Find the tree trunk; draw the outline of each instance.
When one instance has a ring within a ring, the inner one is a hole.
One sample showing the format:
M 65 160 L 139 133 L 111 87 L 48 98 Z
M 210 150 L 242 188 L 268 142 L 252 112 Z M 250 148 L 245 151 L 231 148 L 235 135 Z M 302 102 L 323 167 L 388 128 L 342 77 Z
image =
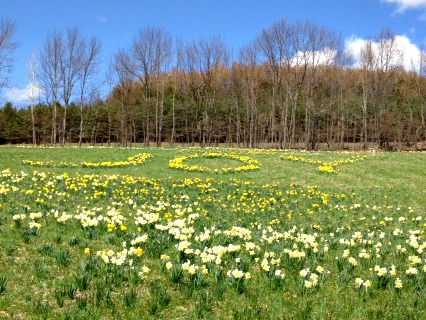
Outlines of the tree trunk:
M 81 104 L 80 109 L 80 118 L 79 135 L 79 141 L 78 146 L 80 147 L 82 146 L 83 132 L 83 107 Z
M 175 130 L 176 123 L 175 114 L 175 94 L 176 90 L 174 86 L 172 97 L 172 128 L 170 141 L 170 145 L 173 146 L 174 142 Z

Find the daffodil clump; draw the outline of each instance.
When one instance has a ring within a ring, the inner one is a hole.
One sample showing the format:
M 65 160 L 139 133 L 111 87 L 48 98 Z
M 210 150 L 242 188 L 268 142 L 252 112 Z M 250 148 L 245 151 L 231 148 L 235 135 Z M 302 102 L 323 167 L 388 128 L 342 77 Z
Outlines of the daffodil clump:
M 43 162 L 43 161 L 22 160 L 23 164 L 32 166 L 37 167 L 54 167 L 52 166 L 78 168 L 78 167 L 85 168 L 107 168 L 122 167 L 134 165 L 138 165 L 143 163 L 152 157 L 152 155 L 148 153 L 140 153 L 130 157 L 126 160 L 122 161 L 108 161 L 96 162 L 84 161 L 79 164 L 71 162 L 62 161 L 56 164 L 52 161 Z
M 83 169 L 77 173 L 63 172 L 59 174 L 38 169 L 31 172 L 4 170 L 0 172 L 0 229 L 5 262 L 0 273 L 7 272 L 7 283 L 1 297 L 12 295 L 23 304 L 7 304 L 1 309 L 30 319 L 35 311 L 40 319 L 48 309 L 52 318 L 88 317 L 88 313 L 96 318 L 159 317 L 171 314 L 175 317 L 192 318 L 200 317 L 227 318 L 229 312 L 238 317 L 298 318 L 311 311 L 313 318 L 323 318 L 341 308 L 353 310 L 353 318 L 367 318 L 385 304 L 394 318 L 401 318 L 414 312 L 421 318 L 425 313 L 423 294 L 426 277 L 426 213 L 389 201 L 381 194 L 371 200 L 352 192 L 328 192 L 319 186 L 303 186 L 296 184 L 261 184 L 232 178 L 220 180 L 209 178 L 155 179 L 119 174 L 86 174 Z M 202 157 L 221 158 L 226 154 L 209 151 Z M 258 165 L 247 157 L 235 156 L 246 165 Z M 43 300 L 30 300 L 38 294 L 43 294 Z
M 279 157 L 284 160 L 291 161 L 297 161 L 311 164 L 315 164 L 319 165 L 318 170 L 323 173 L 333 174 L 338 172 L 338 167 L 344 164 L 352 164 L 359 161 L 365 160 L 368 157 L 364 155 L 358 155 L 350 158 L 337 160 L 333 161 L 324 161 L 316 159 L 312 159 L 305 157 L 294 155 L 290 155 L 286 156 L 282 155 Z
M 225 173 L 235 173 L 247 171 L 259 170 L 260 164 L 258 161 L 247 156 L 239 155 L 234 153 L 214 152 L 205 152 L 200 154 L 198 153 L 186 156 L 179 156 L 169 161 L 169 167 L 181 170 L 189 171 L 202 172 Z M 199 159 L 201 158 L 211 159 L 218 158 L 222 158 L 234 160 L 241 162 L 245 165 L 237 167 L 236 168 L 226 167 L 218 169 L 212 169 L 208 167 L 197 165 L 189 165 L 184 162 L 193 159 Z
M 53 161 L 45 161 L 47 162 L 41 161 L 24 160 L 26 159 L 22 160 L 22 163 L 26 165 L 37 167 L 51 167 L 55 164 L 54 163 Z

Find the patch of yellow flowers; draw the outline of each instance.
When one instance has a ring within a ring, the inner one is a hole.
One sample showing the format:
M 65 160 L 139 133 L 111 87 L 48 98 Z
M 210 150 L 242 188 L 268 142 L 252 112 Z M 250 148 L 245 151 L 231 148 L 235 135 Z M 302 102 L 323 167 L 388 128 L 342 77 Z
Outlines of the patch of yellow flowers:
M 78 223 L 83 229 L 98 228 L 111 234 L 110 238 L 123 236 L 122 248 L 98 248 L 94 242 L 92 250 L 105 264 L 115 266 L 140 267 L 139 277 L 146 277 L 151 270 L 143 262 L 157 272 L 155 264 L 147 258 L 150 248 L 160 243 L 155 237 L 163 234 L 170 243 L 168 251 L 159 253 L 167 271 L 179 264 L 184 272 L 191 276 L 198 273 L 205 275 L 220 270 L 231 280 L 263 279 L 263 275 L 285 278 L 284 270 L 302 283 L 304 289 L 318 289 L 329 269 L 333 272 L 330 277 L 338 273 L 338 261 L 344 261 L 342 268 L 348 271 L 348 282 L 353 287 L 373 290 L 379 280 L 389 276 L 394 289 L 408 288 L 415 281 L 421 282 L 426 272 L 424 216 L 414 216 L 414 211 L 409 208 L 405 211 L 386 206 L 371 206 L 353 202 L 348 195 L 328 195 L 316 187 L 301 188 L 293 185 L 286 189 L 276 185 L 257 186 L 248 182 L 242 183 L 233 178 L 229 183 L 215 181 L 211 179 L 187 179 L 170 182 L 173 193 L 167 195 L 167 182 L 127 176 L 111 175 L 75 175 L 47 173 L 35 171 L 30 175 L 3 170 L 0 176 L 0 190 L 4 190 L 1 195 L 5 204 L 9 202 L 26 203 L 25 211 L 10 212 L 16 228 L 47 229 L 47 220 L 55 220 L 61 228 L 65 225 Z M 75 204 L 77 197 L 88 197 L 84 207 Z M 211 152 L 204 156 L 219 157 L 224 155 Z M 305 208 L 312 208 L 312 214 L 304 215 Z M 62 205 L 66 202 L 71 203 L 66 212 Z M 218 215 L 223 214 L 215 219 L 207 209 Z M 89 255 L 92 249 L 86 248 L 83 253 Z M 219 188 L 228 188 L 222 195 Z M 317 264 L 322 259 L 324 267 Z M 289 270 L 289 265 L 294 265 L 294 269 Z M 208 202 L 209 208 L 203 207 Z
M 196 172 L 210 172 L 218 174 L 221 173 L 235 173 L 247 171 L 252 171 L 260 169 L 260 163 L 256 160 L 249 157 L 248 156 L 238 155 L 234 153 L 212 152 L 205 152 L 199 155 L 198 153 L 186 156 L 180 156 L 173 159 L 169 161 L 169 167 L 181 170 Z M 211 169 L 207 167 L 196 165 L 188 165 L 184 162 L 191 159 L 199 159 L 201 158 L 206 158 L 210 159 L 215 158 L 223 158 L 235 160 L 242 162 L 245 165 L 234 168 Z
M 340 160 L 330 161 L 324 161 L 311 159 L 304 157 L 294 155 L 291 155 L 287 156 L 280 156 L 281 160 L 296 161 L 313 164 L 318 164 L 318 170 L 321 172 L 330 174 L 337 173 L 338 171 L 337 167 L 341 165 L 350 163 L 354 163 L 358 161 L 364 160 L 368 157 L 366 156 L 356 156 L 349 158 Z
M 84 161 L 80 164 L 69 162 L 59 162 L 57 166 L 60 167 L 68 167 L 75 168 L 79 167 L 86 168 L 107 168 L 122 167 L 141 164 L 146 161 L 150 158 L 152 158 L 152 155 L 148 153 L 140 153 L 130 157 L 126 160 L 122 161 L 108 161 L 96 162 Z M 22 160 L 22 163 L 28 165 L 38 167 L 51 167 L 56 164 L 52 161 L 43 162 L 43 161 Z

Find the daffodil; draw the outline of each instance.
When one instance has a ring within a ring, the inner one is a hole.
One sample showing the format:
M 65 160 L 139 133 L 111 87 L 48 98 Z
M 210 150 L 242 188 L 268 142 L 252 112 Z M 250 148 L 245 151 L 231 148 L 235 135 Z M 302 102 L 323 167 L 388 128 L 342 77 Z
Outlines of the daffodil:
M 395 288 L 397 289 L 401 289 L 403 287 L 403 283 L 402 283 L 401 279 L 397 278 L 395 281 Z

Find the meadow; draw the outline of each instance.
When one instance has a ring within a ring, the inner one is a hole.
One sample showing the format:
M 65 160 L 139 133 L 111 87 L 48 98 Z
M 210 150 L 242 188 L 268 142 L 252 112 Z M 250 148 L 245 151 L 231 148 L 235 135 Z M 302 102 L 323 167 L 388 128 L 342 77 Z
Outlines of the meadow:
M 257 150 L 222 148 L 64 148 L 0 147 L 0 318 L 11 319 L 367 319 L 426 319 L 426 153 L 308 152 L 289 150 Z

